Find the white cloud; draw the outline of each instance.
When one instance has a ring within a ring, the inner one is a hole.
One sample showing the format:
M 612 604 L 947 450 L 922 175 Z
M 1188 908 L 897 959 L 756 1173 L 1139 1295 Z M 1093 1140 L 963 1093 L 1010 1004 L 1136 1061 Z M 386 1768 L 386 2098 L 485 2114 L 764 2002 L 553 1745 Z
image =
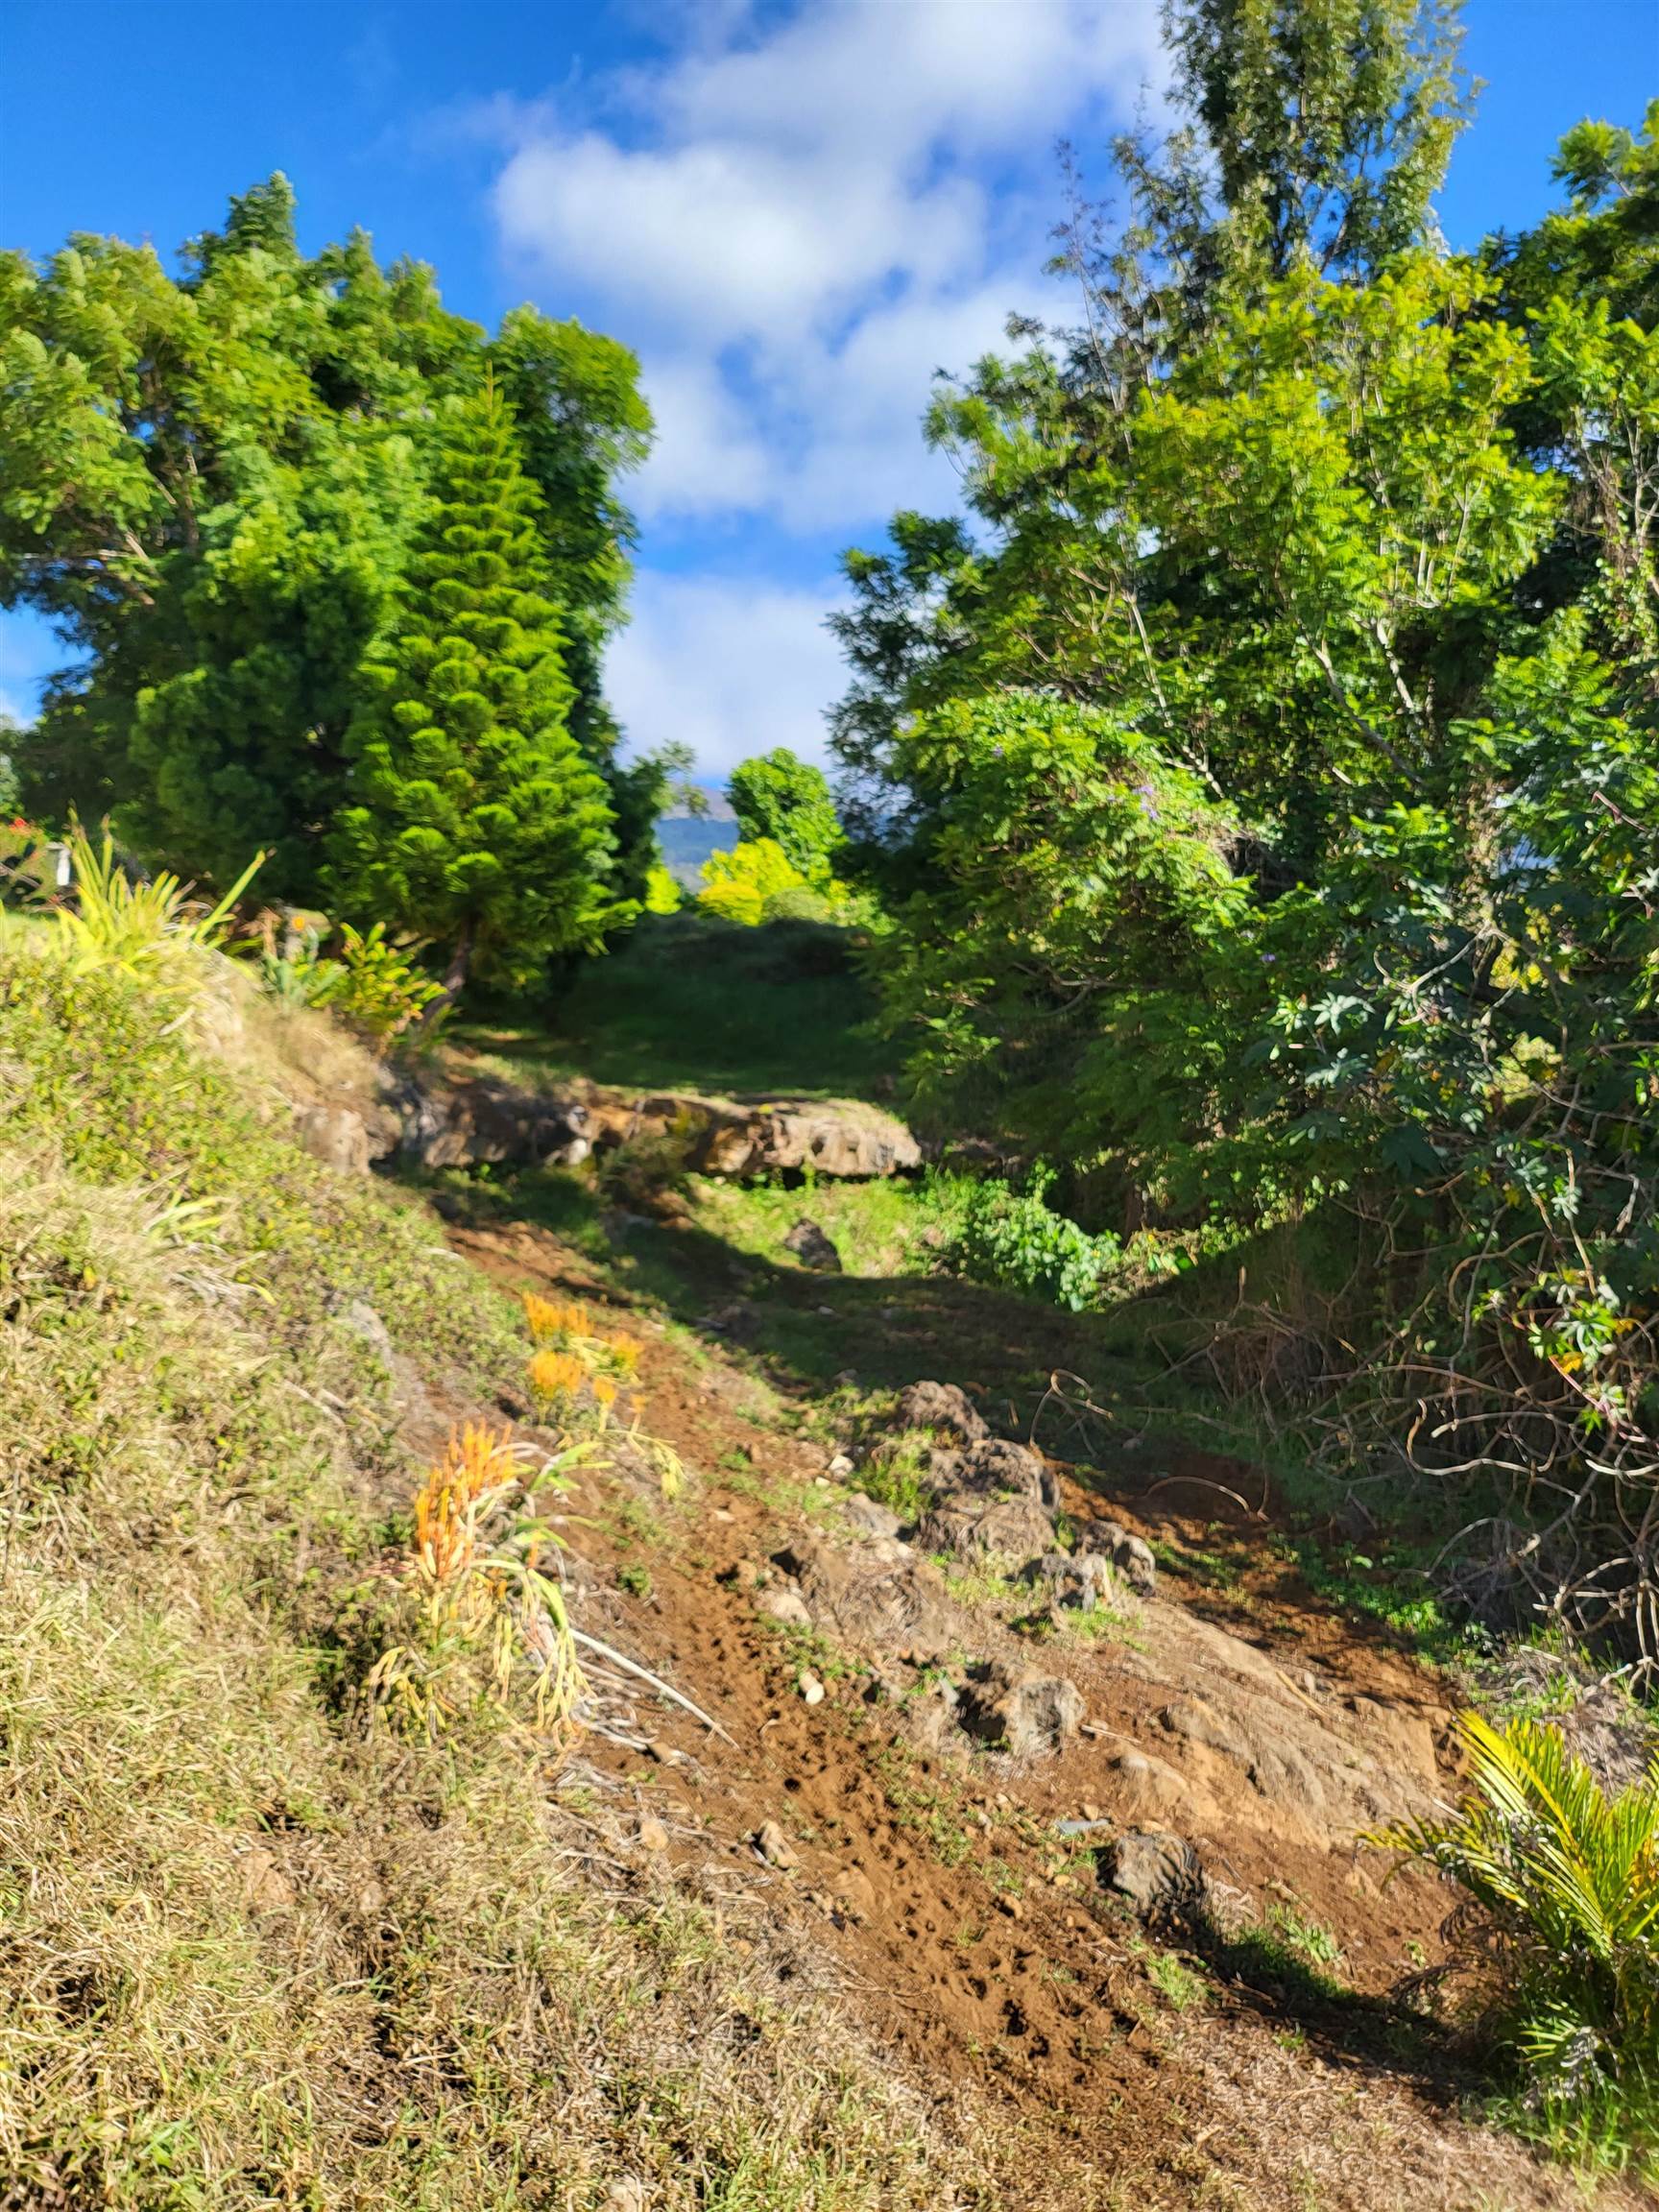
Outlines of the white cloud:
M 877 165 L 905 160 L 943 140 L 959 149 L 985 150 L 1051 125 L 1056 107 L 1073 103 L 1078 93 L 1142 73 L 1157 52 L 1157 9 L 1148 0 L 907 0 L 904 5 L 808 5 L 758 41 L 686 59 L 661 84 L 659 106 L 668 124 L 688 138 L 726 133 L 781 149 L 858 156 Z
M 1127 113 L 1156 59 L 1154 0 L 904 0 L 901 6 L 813 0 L 781 22 L 729 13 L 664 68 L 621 73 L 607 88 L 607 131 L 548 102 L 514 110 L 493 204 L 504 249 L 551 301 L 577 286 L 639 348 L 661 424 L 657 454 L 637 488 L 648 517 L 755 511 L 798 529 L 855 525 L 948 479 L 921 451 L 918 425 L 934 368 L 961 365 L 999 339 L 1006 310 L 1044 302 L 1039 274 L 1054 206 L 1051 143 L 1066 129 Z
M 837 646 L 824 627 L 826 612 L 838 596 L 834 584 L 796 589 L 743 580 L 671 575 L 644 571 L 636 580 L 633 620 L 610 651 L 607 688 L 635 751 L 678 738 L 693 746 L 702 777 L 720 781 L 742 757 L 782 744 L 820 763 L 829 758 L 823 711 L 845 685 Z
M 637 347 L 660 430 L 655 453 L 629 492 L 647 528 L 719 524 L 724 557 L 745 517 L 812 538 L 867 536 L 899 506 L 953 507 L 956 493 L 948 457 L 926 451 L 919 427 L 936 369 L 960 370 L 1001 342 L 1008 310 L 1064 316 L 1061 297 L 1041 276 L 1058 196 L 1052 144 L 1126 121 L 1158 63 L 1157 0 L 805 0 L 783 14 L 733 0 L 705 0 L 670 22 L 684 40 L 669 60 L 473 116 L 504 148 L 492 204 L 504 253 L 554 313 L 572 301 Z M 774 742 L 822 754 L 822 707 L 842 687 L 838 656 L 820 624 L 827 594 L 662 575 L 641 578 L 636 624 L 612 654 L 612 688 L 637 740 L 688 736 L 711 774 Z
M 825 155 L 788 154 L 750 141 L 709 139 L 661 150 L 627 150 L 592 132 L 526 144 L 510 160 L 497 184 L 494 204 L 505 240 L 549 270 L 605 291 L 645 325 L 723 344 L 757 336 L 784 342 L 854 301 L 863 288 L 923 269 L 952 268 L 969 258 L 984 219 L 979 194 L 961 179 L 905 195 L 889 173 L 846 171 Z

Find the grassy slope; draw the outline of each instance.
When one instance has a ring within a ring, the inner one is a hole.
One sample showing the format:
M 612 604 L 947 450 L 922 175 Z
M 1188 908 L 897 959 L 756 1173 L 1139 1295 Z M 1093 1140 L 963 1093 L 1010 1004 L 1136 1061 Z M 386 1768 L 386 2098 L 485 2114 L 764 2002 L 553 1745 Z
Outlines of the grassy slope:
M 648 1090 L 685 1089 L 713 1094 L 879 1097 L 889 1089 L 897 1056 L 866 1028 L 875 1011 L 873 996 L 848 964 L 845 933 L 806 923 L 748 929 L 685 914 L 646 918 L 614 953 L 584 967 L 549 1019 L 527 1019 L 516 1008 L 453 1032 L 461 1041 L 496 1055 L 519 1074 L 580 1072 L 603 1084 Z
M 0 966 L 0 2201 L 78 2208 L 601 2205 L 618 2176 L 639 2175 L 662 2207 L 904 2206 L 944 2201 L 948 2154 L 822 2001 L 783 1987 L 764 1942 L 741 1959 L 697 1902 L 663 1885 L 602 1896 L 580 1878 L 605 1815 L 565 1806 L 534 1745 L 482 1718 L 431 1745 L 365 1723 L 357 1693 L 375 1618 L 361 1595 L 405 1534 L 398 1503 L 410 1483 L 387 1375 L 341 1312 L 362 1298 L 456 1410 L 511 1378 L 522 1356 L 512 1313 L 445 1251 L 423 1209 L 333 1178 L 300 1154 L 161 1007 L 108 977 L 77 981 L 13 947 Z

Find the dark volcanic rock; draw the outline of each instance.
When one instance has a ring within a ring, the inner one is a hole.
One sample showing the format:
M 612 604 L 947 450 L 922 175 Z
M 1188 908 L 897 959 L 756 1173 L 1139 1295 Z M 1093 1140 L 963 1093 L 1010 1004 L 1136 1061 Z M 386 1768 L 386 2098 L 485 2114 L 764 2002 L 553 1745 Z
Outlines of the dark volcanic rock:
M 843 1264 L 837 1247 L 819 1224 L 809 1218 L 804 1217 L 795 1223 L 782 1240 L 784 1248 L 800 1259 L 805 1266 L 815 1271 L 842 1272 Z
M 896 1414 L 897 1426 L 906 1430 L 931 1430 L 952 1432 L 968 1444 L 988 1437 L 988 1427 L 966 1392 L 958 1385 L 922 1380 L 909 1385 L 900 1397 Z

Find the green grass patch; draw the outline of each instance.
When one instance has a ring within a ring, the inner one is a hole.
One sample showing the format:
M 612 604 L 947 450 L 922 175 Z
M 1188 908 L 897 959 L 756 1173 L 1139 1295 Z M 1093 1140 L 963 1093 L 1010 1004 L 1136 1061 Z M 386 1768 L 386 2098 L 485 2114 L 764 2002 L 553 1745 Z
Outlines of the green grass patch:
M 516 1079 L 583 1073 L 597 1082 L 645 1090 L 685 1090 L 714 1094 L 889 1098 L 900 1056 L 874 1030 L 875 998 L 855 968 L 856 940 L 845 929 L 801 921 L 747 928 L 684 911 L 668 917 L 645 915 L 631 935 L 599 960 L 583 965 L 557 1004 L 545 1012 L 505 1005 L 496 1019 L 476 1019 L 451 1034 L 492 1056 Z

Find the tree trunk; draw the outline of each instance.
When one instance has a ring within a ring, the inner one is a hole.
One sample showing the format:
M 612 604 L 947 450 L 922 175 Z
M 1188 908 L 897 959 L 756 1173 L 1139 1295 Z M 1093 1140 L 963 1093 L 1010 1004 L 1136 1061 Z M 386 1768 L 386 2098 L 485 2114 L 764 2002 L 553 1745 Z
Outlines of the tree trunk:
M 472 950 L 472 924 L 469 921 L 463 924 L 454 943 L 444 979 L 445 1003 L 453 1002 L 464 987 L 468 977 Z

